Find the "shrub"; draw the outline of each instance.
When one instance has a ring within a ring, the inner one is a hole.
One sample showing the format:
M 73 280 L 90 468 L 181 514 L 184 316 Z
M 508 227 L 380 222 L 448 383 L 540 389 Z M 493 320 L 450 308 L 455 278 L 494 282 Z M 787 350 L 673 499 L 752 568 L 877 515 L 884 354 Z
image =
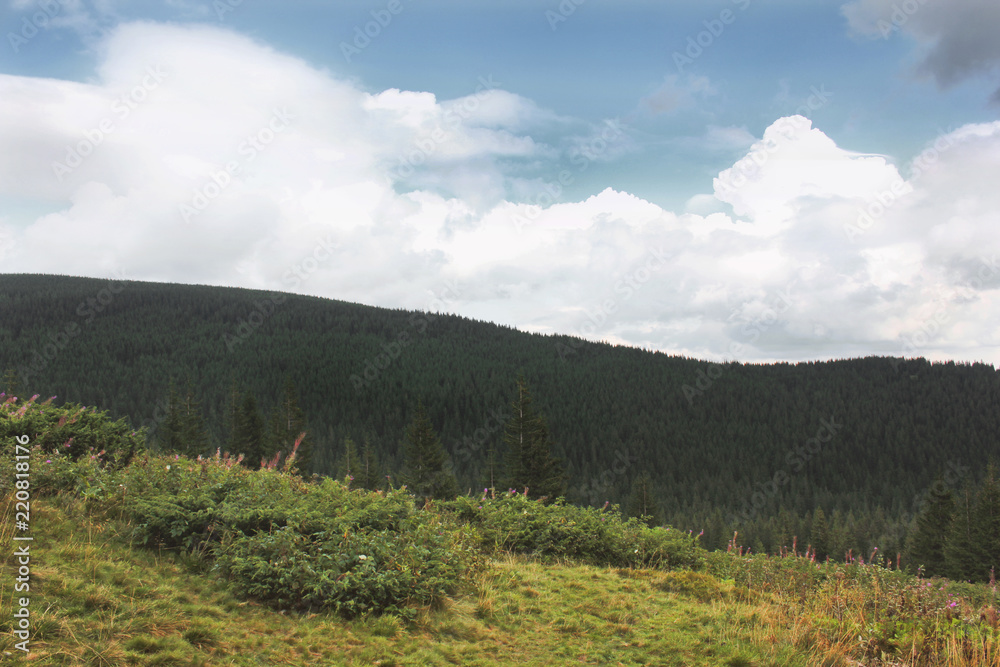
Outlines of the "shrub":
M 13 454 L 15 437 L 26 435 L 30 438 L 30 446 L 36 447 L 47 456 L 57 453 L 74 461 L 87 458 L 98 459 L 102 467 L 121 468 L 128 464 L 137 452 L 143 449 L 144 431 L 134 431 L 125 419 L 112 420 L 106 412 L 70 403 L 59 406 L 52 405 L 55 396 L 42 403 L 36 403 L 38 394 L 21 403 L 17 397 L 0 394 L 0 441 L 3 445 L 5 456 Z
M 455 591 L 467 570 L 478 563 L 469 531 L 433 512 L 415 510 L 410 496 L 400 490 L 387 493 L 352 490 L 338 481 L 327 479 L 315 485 L 290 474 L 266 469 L 251 471 L 220 458 L 195 461 L 177 456 L 144 456 L 120 474 L 122 498 L 114 501 L 120 512 L 133 521 L 136 541 L 198 551 L 215 560 L 214 568 L 228 576 L 236 592 L 279 608 L 306 609 L 331 608 L 347 618 L 369 612 L 412 616 L 412 604 L 433 604 Z
M 489 553 L 518 553 L 553 558 L 566 558 L 594 565 L 623 567 L 698 568 L 703 564 L 704 551 L 690 535 L 668 528 L 650 528 L 637 519 L 623 519 L 616 505 L 609 509 L 582 508 L 565 504 L 561 499 L 548 505 L 509 491 L 494 498 L 484 496 L 479 499 L 464 497 L 440 505 L 460 520 L 476 529 L 482 548 Z

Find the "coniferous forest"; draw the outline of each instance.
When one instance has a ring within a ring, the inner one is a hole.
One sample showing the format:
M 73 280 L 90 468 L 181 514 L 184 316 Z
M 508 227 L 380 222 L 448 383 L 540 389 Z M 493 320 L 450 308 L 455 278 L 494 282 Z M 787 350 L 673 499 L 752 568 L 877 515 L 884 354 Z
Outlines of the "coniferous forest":
M 732 541 L 755 552 L 811 549 L 819 558 L 902 553 L 927 573 L 979 580 L 1000 555 L 1000 490 L 991 464 L 1000 452 L 1000 377 L 991 365 L 873 357 L 792 364 L 720 364 L 560 336 L 544 336 L 451 315 L 386 309 L 311 297 L 244 289 L 31 275 L 0 275 L 0 370 L 4 370 L 2 391 L 98 406 L 144 430 L 150 446 L 195 456 L 221 450 L 244 454 L 246 466 L 279 457 L 297 442 L 299 467 L 304 473 L 349 478 L 366 489 L 407 482 L 431 499 L 524 483 L 535 497 L 561 496 L 578 505 L 620 504 L 626 512 L 698 533 L 707 549 L 724 548 Z

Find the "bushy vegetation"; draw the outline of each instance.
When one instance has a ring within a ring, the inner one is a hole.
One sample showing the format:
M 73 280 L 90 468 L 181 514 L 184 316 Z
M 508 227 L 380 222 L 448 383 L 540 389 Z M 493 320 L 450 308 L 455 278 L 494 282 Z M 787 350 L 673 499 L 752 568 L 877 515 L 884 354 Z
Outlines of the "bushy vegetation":
M 784 558 L 719 552 L 706 554 L 690 534 L 623 518 L 616 507 L 578 508 L 558 500 L 548 504 L 514 492 L 423 504 L 404 488 L 372 493 L 332 479 L 311 482 L 291 473 L 295 461 L 251 471 L 223 454 L 199 460 L 140 451 L 127 466 L 111 465 L 101 451 L 74 457 L 69 448 L 46 450 L 42 444 L 52 439 L 42 428 L 31 450 L 32 511 L 44 557 L 31 586 L 37 602 L 33 640 L 44 657 L 38 664 L 255 664 L 262 654 L 270 664 L 648 664 L 651 655 L 666 658 L 665 664 L 787 667 L 907 664 L 913 667 L 1000 667 L 999 593 L 989 586 L 917 578 L 876 557 L 840 564 L 792 555 Z M 0 419 L 14 435 L 52 405 L 10 402 Z M 76 427 L 99 433 L 113 424 L 105 414 L 49 426 L 72 438 Z M 0 649 L 10 650 L 10 595 L 0 594 Z M 0 471 L 7 500 L 11 499 L 12 438 L 6 437 Z M 232 595 L 276 609 L 319 613 L 269 616 Z M 13 557 L 3 555 L 4 581 L 12 581 Z M 13 529 L 5 521 L 0 541 L 7 542 Z M 134 553 L 129 545 L 155 547 Z M 283 635 L 266 639 L 278 627 Z
M 675 568 L 699 568 L 705 552 L 691 535 L 666 527 L 651 528 L 635 518 L 623 518 L 617 506 L 599 508 L 583 508 L 565 504 L 561 499 L 546 505 L 513 490 L 497 494 L 484 493 L 480 498 L 464 497 L 440 505 L 455 514 L 460 521 L 473 527 L 481 547 L 488 553 L 495 555 L 506 553 L 524 554 L 551 559 L 567 559 L 600 566 Z
M 125 466 L 137 451 L 144 448 L 144 432 L 133 430 L 125 418 L 114 420 L 110 418 L 107 412 L 71 403 L 54 405 L 55 396 L 39 404 L 37 394 L 26 400 L 0 392 L 0 443 L 12 442 L 14 437 L 27 435 L 32 443 L 46 454 L 58 453 L 74 461 L 84 458 L 100 458 L 105 465 L 109 463 L 117 467 Z M 0 485 L 10 480 L 0 480 Z

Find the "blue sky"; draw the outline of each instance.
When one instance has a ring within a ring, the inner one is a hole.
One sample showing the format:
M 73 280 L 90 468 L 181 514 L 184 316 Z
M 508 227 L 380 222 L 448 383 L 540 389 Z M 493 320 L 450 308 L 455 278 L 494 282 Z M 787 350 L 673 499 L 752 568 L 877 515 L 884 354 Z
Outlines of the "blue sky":
M 446 310 L 536 331 L 565 333 L 713 359 L 788 360 L 879 354 L 1000 361 L 998 341 L 984 313 L 995 313 L 1000 275 L 988 268 L 996 234 L 1000 67 L 1000 7 L 977 0 L 870 0 L 795 2 L 790 0 L 487 2 L 400 0 L 365 2 L 14 0 L 0 7 L 0 270 L 38 271 L 287 289 L 385 306 L 417 308 L 443 303 Z M 322 261 L 306 280 L 287 280 L 288 270 L 311 256 L 318 239 L 332 239 L 344 261 Z M 653 258 L 666 255 L 633 290 L 620 284 Z M 794 306 L 778 312 L 773 299 L 795 284 Z M 249 133 L 272 139 L 251 154 L 241 140 Z M 68 165 L 82 141 L 80 166 Z M 280 106 L 296 120 L 274 119 Z M 241 172 L 217 176 L 231 162 Z

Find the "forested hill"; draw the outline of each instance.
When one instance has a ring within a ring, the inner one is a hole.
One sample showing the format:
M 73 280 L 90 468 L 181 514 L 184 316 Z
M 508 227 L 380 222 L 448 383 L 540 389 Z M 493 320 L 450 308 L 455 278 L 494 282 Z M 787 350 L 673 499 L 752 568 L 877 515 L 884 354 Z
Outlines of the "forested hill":
M 942 475 L 958 488 L 1000 451 L 1000 378 L 993 366 L 876 358 L 776 365 L 719 364 L 559 336 L 543 336 L 459 317 L 378 308 L 318 298 L 242 289 L 33 275 L 0 275 L 0 369 L 18 369 L 22 391 L 97 406 L 141 424 L 150 422 L 166 398 L 170 380 L 193 383 L 215 443 L 222 442 L 226 395 L 233 382 L 254 393 L 265 411 L 276 402 L 287 376 L 296 386 L 315 441 L 314 471 L 330 473 L 347 437 L 359 443 L 369 437 L 388 473 L 399 469 L 402 433 L 420 399 L 443 441 L 463 489 L 483 485 L 487 448 L 499 442 L 518 371 L 522 370 L 569 473 L 570 501 L 584 503 L 623 502 L 640 472 L 651 474 L 656 498 L 668 517 L 715 518 L 711 528 L 717 533 L 776 514 L 780 507 L 799 516 L 818 508 L 901 517 L 914 509 L 914 500 Z

